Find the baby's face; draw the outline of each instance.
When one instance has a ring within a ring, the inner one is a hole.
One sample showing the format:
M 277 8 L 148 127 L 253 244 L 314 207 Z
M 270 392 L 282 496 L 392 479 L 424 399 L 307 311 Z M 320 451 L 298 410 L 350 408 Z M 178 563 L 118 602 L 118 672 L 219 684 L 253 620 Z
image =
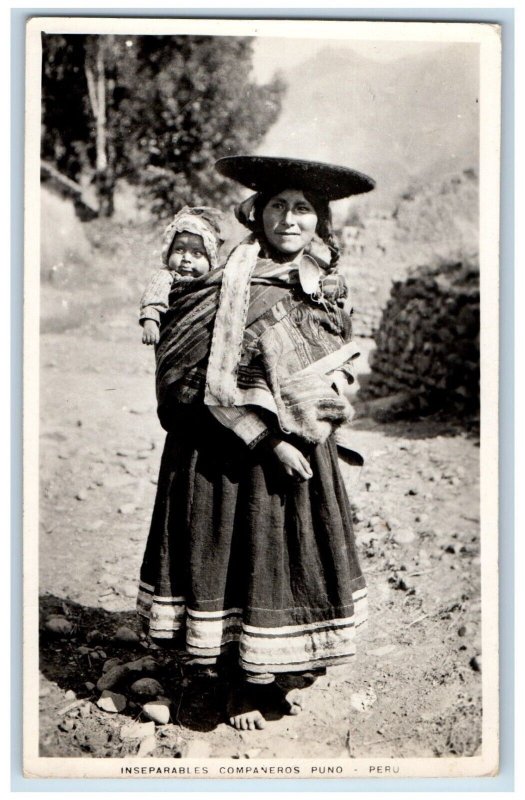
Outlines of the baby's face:
M 179 274 L 189 277 L 197 277 L 205 274 L 210 270 L 210 266 L 204 245 L 201 236 L 187 232 L 182 232 L 177 234 L 172 245 L 168 262 L 168 268 L 175 271 Z

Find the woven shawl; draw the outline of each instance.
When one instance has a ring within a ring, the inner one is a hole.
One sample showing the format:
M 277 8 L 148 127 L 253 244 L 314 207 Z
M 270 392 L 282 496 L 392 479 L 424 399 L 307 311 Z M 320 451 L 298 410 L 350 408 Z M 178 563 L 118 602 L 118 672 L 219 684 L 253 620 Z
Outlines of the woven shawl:
M 169 427 L 169 409 L 172 402 L 196 402 L 227 406 L 256 405 L 278 414 L 280 398 L 279 387 L 286 377 L 339 350 L 332 368 L 352 356 L 347 349 L 340 350 L 348 337 L 345 316 L 335 304 L 329 308 L 312 303 L 300 289 L 298 267 L 276 263 L 270 259 L 257 257 L 257 245 L 249 243 L 248 247 L 240 246 L 227 263 L 235 268 L 214 271 L 191 281 L 175 283 L 170 295 L 170 307 L 163 320 L 157 354 L 157 392 L 159 416 L 164 427 Z

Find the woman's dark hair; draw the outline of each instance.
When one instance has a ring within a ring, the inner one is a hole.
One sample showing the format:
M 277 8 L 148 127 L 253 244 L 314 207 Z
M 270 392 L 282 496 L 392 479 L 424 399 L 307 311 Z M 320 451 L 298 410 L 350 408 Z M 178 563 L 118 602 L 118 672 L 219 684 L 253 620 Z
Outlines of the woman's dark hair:
M 314 207 L 317 217 L 316 234 L 330 250 L 330 262 L 327 269 L 328 273 L 334 271 L 339 260 L 340 250 L 333 231 L 331 213 L 328 200 L 322 196 L 308 191 L 301 190 L 307 201 Z M 270 192 L 261 192 L 256 195 L 253 205 L 252 212 L 248 220 L 245 215 L 238 217 L 239 221 L 251 230 L 264 247 L 268 249 L 268 243 L 265 235 L 262 214 L 269 201 L 278 194 L 279 190 Z

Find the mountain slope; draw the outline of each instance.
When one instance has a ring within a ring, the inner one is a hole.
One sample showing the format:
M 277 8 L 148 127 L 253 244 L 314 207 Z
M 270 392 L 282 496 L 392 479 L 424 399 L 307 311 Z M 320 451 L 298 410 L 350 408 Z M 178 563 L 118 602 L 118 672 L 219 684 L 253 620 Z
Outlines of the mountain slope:
M 380 62 L 330 46 L 283 75 L 288 85 L 281 115 L 268 134 L 259 152 L 269 155 L 284 155 L 329 161 L 352 166 L 372 175 L 377 181 L 374 203 L 382 197 L 392 195 L 413 181 L 434 180 L 470 167 L 477 168 L 479 143 L 478 66 L 479 51 L 476 44 L 446 45 L 438 52 Z

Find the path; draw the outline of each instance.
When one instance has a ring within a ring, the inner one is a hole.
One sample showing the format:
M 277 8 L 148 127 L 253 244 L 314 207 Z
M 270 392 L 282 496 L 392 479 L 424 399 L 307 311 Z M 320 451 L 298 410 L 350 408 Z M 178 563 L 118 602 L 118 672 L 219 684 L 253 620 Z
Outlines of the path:
M 475 440 L 430 422 L 381 426 L 362 419 L 353 425 L 352 442 L 367 460 L 352 498 L 357 523 L 356 534 L 369 588 L 370 624 L 358 643 L 358 654 L 353 665 L 334 669 L 300 693 L 304 707 L 302 715 L 273 721 L 263 732 L 238 733 L 220 720 L 221 697 L 214 688 L 193 686 L 185 675 L 183 661 L 152 651 L 162 664 L 161 677 L 173 693 L 172 724 L 159 727 L 149 746 L 151 755 L 195 754 L 240 757 L 380 757 L 473 755 L 479 746 L 481 718 L 479 560 L 478 451 Z M 137 752 L 138 740 L 121 739 L 122 726 L 139 717 L 140 706 L 130 705 L 124 714 L 109 715 L 94 705 L 99 693 L 88 685 L 96 683 L 106 658 L 117 656 L 126 661 L 148 653 L 142 641 L 128 651 L 110 638 L 120 624 L 133 625 L 136 581 L 153 503 L 163 435 L 155 415 L 153 353 L 140 343 L 140 333 L 132 313 L 101 313 L 78 328 L 42 335 L 41 516 L 40 570 L 43 619 L 50 613 L 67 614 L 77 627 L 72 637 L 42 640 L 41 725 L 42 755 L 118 756 Z M 103 633 L 98 652 L 84 638 L 95 627 Z M 86 701 L 65 711 L 80 698 Z

